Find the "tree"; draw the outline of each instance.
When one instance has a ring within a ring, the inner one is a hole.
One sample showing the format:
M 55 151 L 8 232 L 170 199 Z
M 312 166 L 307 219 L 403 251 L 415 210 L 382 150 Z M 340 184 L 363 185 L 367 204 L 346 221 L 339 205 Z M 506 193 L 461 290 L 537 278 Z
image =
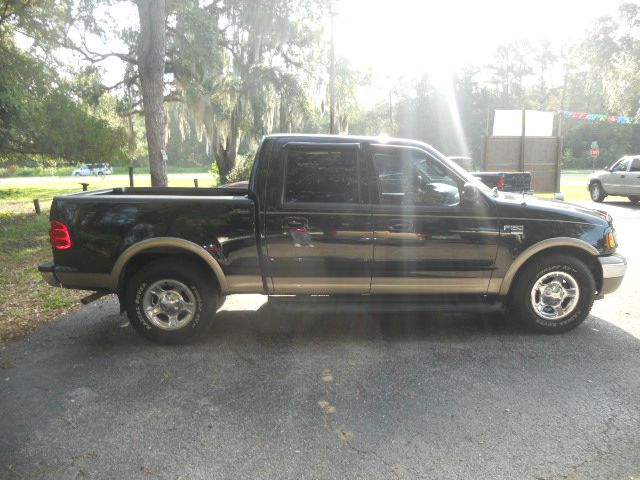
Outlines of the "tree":
M 168 182 L 163 138 L 165 125 L 164 98 L 164 91 L 165 53 L 166 49 L 165 38 L 165 0 L 137 0 L 140 23 L 140 32 L 138 40 L 138 69 L 142 94 L 151 179 L 152 186 L 167 186 Z
M 0 164 L 20 163 L 28 164 L 42 158 L 66 160 L 70 163 L 81 162 L 103 161 L 118 163 L 129 157 L 128 136 L 118 121 L 113 121 L 114 111 L 112 107 L 98 113 L 103 106 L 90 107 L 79 99 L 73 81 L 61 79 L 57 73 L 31 54 L 16 47 L 11 38 L 4 37 L 0 45 Z

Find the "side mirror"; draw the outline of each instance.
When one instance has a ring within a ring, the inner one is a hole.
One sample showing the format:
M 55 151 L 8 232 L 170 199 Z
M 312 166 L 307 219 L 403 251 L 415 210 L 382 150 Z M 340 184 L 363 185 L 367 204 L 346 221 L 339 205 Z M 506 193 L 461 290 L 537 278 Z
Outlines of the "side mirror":
M 478 187 L 472 182 L 468 182 L 464 184 L 462 194 L 462 203 L 469 205 L 477 203 L 479 198 L 479 194 Z

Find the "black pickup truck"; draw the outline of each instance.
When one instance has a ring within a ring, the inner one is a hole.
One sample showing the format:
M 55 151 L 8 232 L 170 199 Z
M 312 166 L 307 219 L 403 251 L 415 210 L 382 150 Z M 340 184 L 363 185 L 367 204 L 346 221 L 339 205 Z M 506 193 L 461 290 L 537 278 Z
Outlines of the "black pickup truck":
M 346 309 L 366 306 L 382 309 L 495 311 L 507 306 L 510 317 L 540 332 L 563 332 L 585 320 L 594 300 L 618 288 L 626 269 L 626 260 L 616 253 L 617 240 L 609 214 L 559 202 L 503 193 L 490 189 L 427 144 L 408 140 L 342 136 L 274 135 L 264 139 L 257 154 L 249 182 L 214 188 L 119 188 L 78 193 L 55 198 L 52 205 L 50 234 L 54 261 L 38 267 L 50 285 L 117 294 L 133 326 L 146 337 L 159 342 L 178 342 L 186 339 L 214 315 L 227 294 L 260 293 L 282 308 L 319 307 L 328 302 Z

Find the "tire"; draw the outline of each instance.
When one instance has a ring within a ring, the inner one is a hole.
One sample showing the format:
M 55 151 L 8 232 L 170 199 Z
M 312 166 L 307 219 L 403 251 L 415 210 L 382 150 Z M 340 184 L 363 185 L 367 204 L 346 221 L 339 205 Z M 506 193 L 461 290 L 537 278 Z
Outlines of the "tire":
M 585 263 L 575 257 L 568 255 L 551 254 L 534 260 L 518 273 L 516 281 L 510 293 L 509 304 L 510 317 L 529 329 L 541 333 L 561 333 L 573 329 L 585 320 L 589 314 L 595 297 L 596 284 L 593 275 Z M 571 293 L 577 294 L 571 298 Z M 559 309 L 565 310 L 563 314 Z
M 126 286 L 125 304 L 127 315 L 132 326 L 145 337 L 157 343 L 166 344 L 184 343 L 194 336 L 202 327 L 205 321 L 213 317 L 218 307 L 218 290 L 210 277 L 200 265 L 190 261 L 158 260 L 143 267 L 133 275 Z M 154 313 L 145 313 L 151 309 Z
M 640 196 L 630 196 L 628 197 L 631 203 L 636 203 L 640 202 Z
M 592 201 L 600 203 L 603 201 L 606 196 L 606 194 L 600 182 L 592 182 L 589 187 L 590 194 Z

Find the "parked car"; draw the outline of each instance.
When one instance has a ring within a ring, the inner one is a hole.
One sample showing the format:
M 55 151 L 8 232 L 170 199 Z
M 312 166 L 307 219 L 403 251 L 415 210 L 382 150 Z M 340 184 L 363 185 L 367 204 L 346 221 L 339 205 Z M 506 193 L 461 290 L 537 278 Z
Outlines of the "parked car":
M 134 328 L 155 342 L 179 342 L 194 334 L 218 310 L 227 294 L 250 293 L 267 294 L 275 307 L 309 311 L 335 305 L 338 298 L 342 309 L 369 307 L 382 310 L 491 312 L 507 308 L 514 319 L 537 331 L 552 333 L 567 331 L 581 323 L 588 315 L 594 300 L 617 289 L 626 271 L 626 260 L 616 252 L 617 242 L 612 219 L 607 213 L 555 201 L 512 195 L 487 188 L 432 147 L 418 141 L 344 136 L 274 135 L 265 137 L 256 156 L 249 182 L 218 188 L 116 188 L 58 196 L 52 201 L 50 234 L 54 260 L 38 267 L 47 282 L 54 286 L 95 291 L 99 294 L 116 293 Z
M 609 195 L 614 195 L 627 196 L 631 202 L 637 203 L 640 202 L 640 155 L 628 155 L 622 157 L 612 165 L 590 175 L 589 180 L 589 189 L 591 197 L 594 202 L 602 202 Z
M 91 163 L 89 164 L 84 164 L 79 167 L 72 172 L 72 176 L 78 176 L 101 175 L 108 175 L 113 173 L 112 167 L 107 163 Z
M 450 160 L 466 170 L 479 179 L 486 185 L 491 188 L 495 188 L 501 191 L 517 193 L 533 193 L 531 186 L 531 172 L 481 172 L 475 171 L 475 164 L 471 157 L 457 156 L 449 156 Z
M 486 185 L 491 188 L 495 188 L 500 191 L 515 193 L 533 193 L 531 186 L 531 172 L 473 172 L 472 174 L 479 179 Z

